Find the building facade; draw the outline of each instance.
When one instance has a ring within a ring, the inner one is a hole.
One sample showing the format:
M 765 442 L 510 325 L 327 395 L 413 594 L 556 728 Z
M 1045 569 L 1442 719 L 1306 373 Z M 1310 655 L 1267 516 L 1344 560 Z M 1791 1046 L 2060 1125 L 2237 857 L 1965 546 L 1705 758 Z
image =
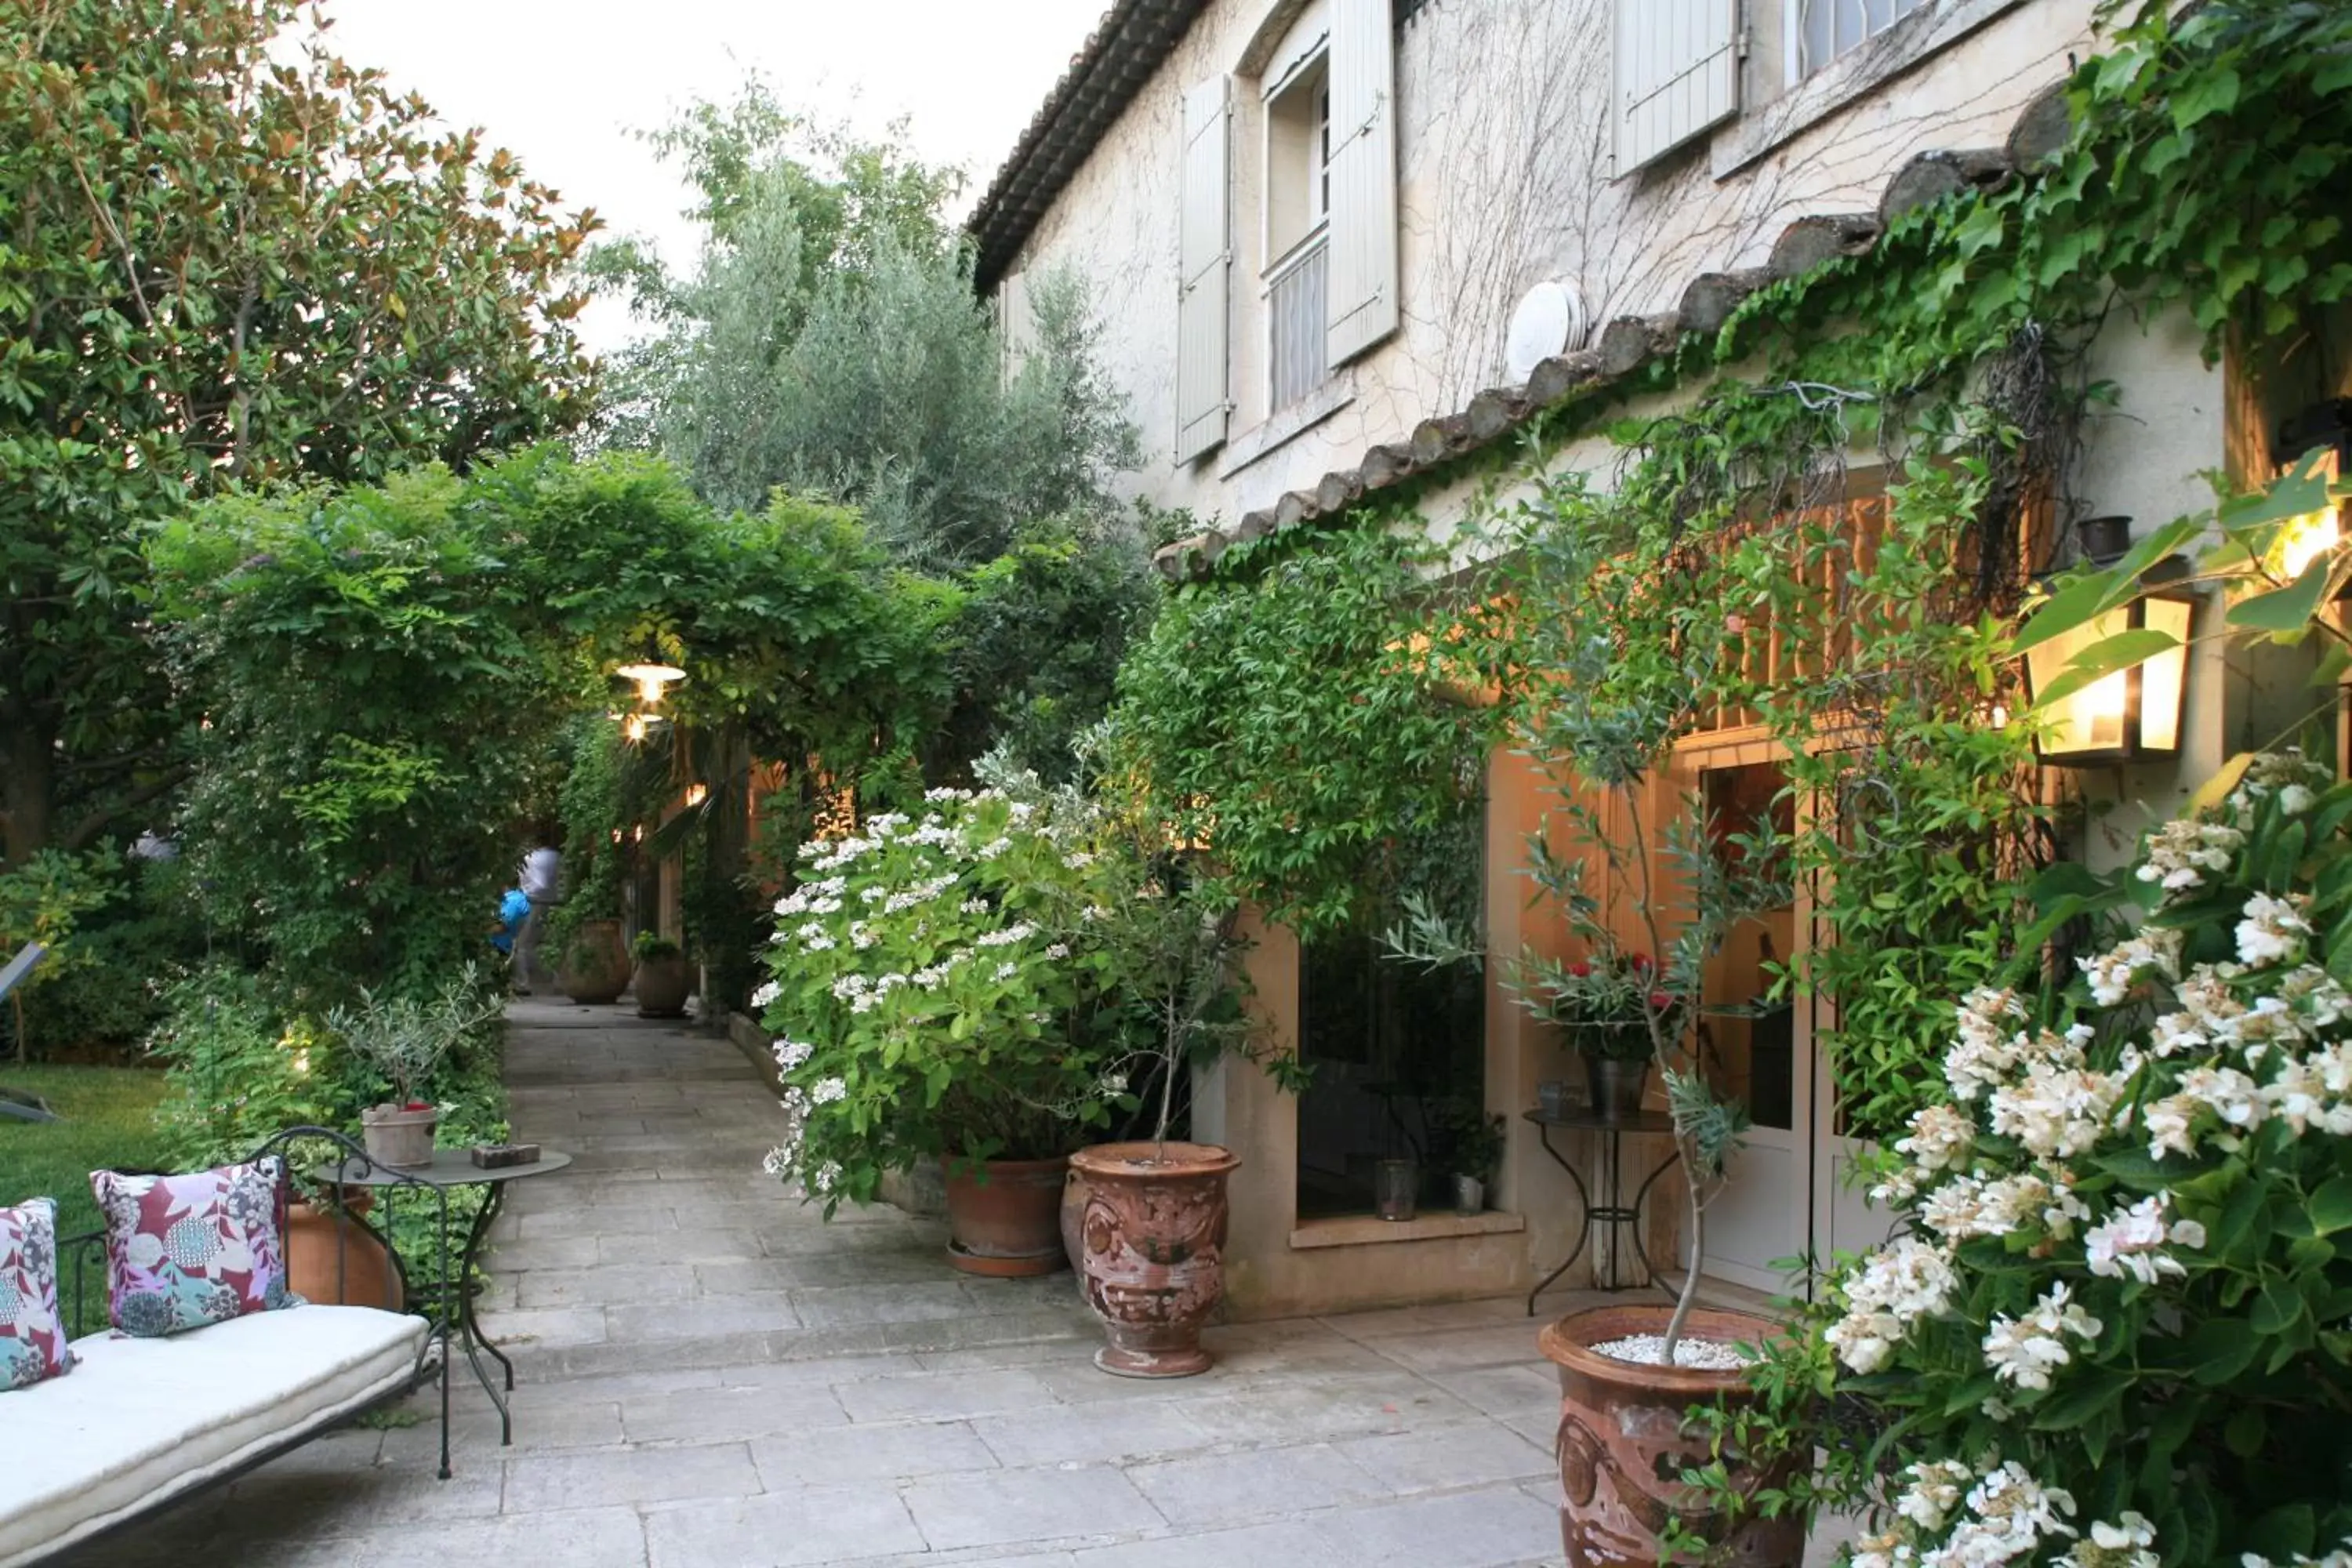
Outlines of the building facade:
M 2098 50 L 2092 0 L 1118 0 L 1021 141 L 971 219 L 980 278 L 1017 346 L 1035 279 L 1073 271 L 1108 328 L 1104 352 L 1155 457 L 1127 481 L 1156 507 L 1186 509 L 1204 531 L 1163 562 L 1177 575 L 1237 540 L 1340 521 L 1362 496 L 1513 434 L 1576 388 L 1635 374 L 1691 334 L 1712 335 L 1752 290 L 1866 249 L 1909 208 L 2011 175 L 2064 141 L 2071 62 Z M 1195 1131 L 1239 1152 L 1229 1265 L 1234 1310 L 1259 1316 L 1526 1290 L 1575 1245 L 1579 1194 L 1607 1178 L 1601 1140 L 1544 1133 L 1525 1118 L 1544 1081 L 1571 1074 L 1558 1035 L 1505 1001 L 1494 968 L 1471 995 L 1401 992 L 1360 954 L 1313 950 L 1264 929 L 1252 973 L 1269 1028 L 1316 1062 L 1318 1088 L 1289 1098 L 1245 1063 L 1227 1064 L 1201 1086 Z M 2278 460 L 2269 435 L 2290 394 L 2210 363 L 2186 319 L 2159 315 L 2101 335 L 2095 373 L 2128 389 L 2121 405 L 2088 428 L 2071 486 L 2147 527 L 2209 502 L 2206 472 L 2259 476 Z M 1750 1022 L 1735 1073 L 1764 1114 L 1712 1222 L 1711 1269 L 1734 1285 L 1772 1288 L 1772 1259 L 1875 1241 L 1872 1213 L 1840 1180 L 1850 1157 L 1804 1011 Z M 2081 852 L 2108 862 L 2231 752 L 2268 738 L 2269 687 L 2203 647 L 2193 655 L 2179 756 L 2088 782 L 2115 804 Z M 1368 1213 L 1369 1172 L 1426 1128 L 1420 1078 L 1436 1077 L 1507 1121 L 1507 1146 L 1488 1212 L 1382 1221 Z M 1546 812 L 1546 782 L 1523 760 L 1499 751 L 1489 762 L 1481 847 L 1488 950 L 1558 947 L 1558 931 L 1524 895 L 1525 839 Z M 1683 747 L 1674 785 L 1727 800 L 1770 796 L 1770 747 L 1731 723 Z M 1801 900 L 1720 960 L 1727 995 L 1811 938 Z M 1564 442 L 1549 461 L 1606 475 L 1612 449 L 1599 433 Z M 1628 1137 L 1621 1154 L 1626 1195 L 1666 1153 L 1664 1142 Z M 1419 496 L 1434 524 L 1473 504 L 1468 481 Z M 2340 354 L 2300 370 L 2313 396 L 2346 391 Z M 1596 1246 L 1562 1279 L 1574 1285 L 1619 1261 Z M 1652 1249 L 1672 1255 L 1671 1204 L 1658 1204 Z M 1867 500 L 1875 453 L 1854 452 L 1854 494 Z M 1453 1042 L 1436 1052 L 1399 1043 L 1399 1032 Z

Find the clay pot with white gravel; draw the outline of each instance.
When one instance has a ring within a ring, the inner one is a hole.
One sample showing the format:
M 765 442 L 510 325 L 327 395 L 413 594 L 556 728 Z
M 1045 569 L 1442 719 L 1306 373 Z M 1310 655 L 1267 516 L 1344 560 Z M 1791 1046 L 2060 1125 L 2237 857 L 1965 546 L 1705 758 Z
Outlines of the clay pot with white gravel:
M 1744 1361 L 1731 1346 L 1759 1344 L 1780 1331 L 1768 1318 L 1696 1309 L 1689 1314 L 1676 1366 L 1659 1364 L 1655 1359 L 1674 1310 L 1669 1306 L 1627 1305 L 1597 1309 L 1561 1318 L 1541 1331 L 1540 1348 L 1559 1370 L 1562 1396 L 1556 1449 L 1562 1488 L 1561 1527 L 1568 1568 L 1652 1568 L 1668 1559 L 1660 1543 L 1669 1520 L 1714 1545 L 1706 1561 L 1718 1568 L 1795 1568 L 1804 1552 L 1803 1527 L 1793 1519 L 1726 1518 L 1705 1495 L 1675 1479 L 1683 1470 L 1711 1463 L 1707 1434 L 1689 1423 L 1690 1407 L 1721 1402 L 1736 1407 L 1757 1398 L 1745 1382 Z M 1725 1454 L 1736 1483 L 1749 1494 L 1788 1483 L 1795 1463 L 1793 1456 L 1767 1469 L 1742 1468 L 1737 1454 Z M 1717 1366 L 1689 1364 L 1696 1360 L 1729 1363 Z

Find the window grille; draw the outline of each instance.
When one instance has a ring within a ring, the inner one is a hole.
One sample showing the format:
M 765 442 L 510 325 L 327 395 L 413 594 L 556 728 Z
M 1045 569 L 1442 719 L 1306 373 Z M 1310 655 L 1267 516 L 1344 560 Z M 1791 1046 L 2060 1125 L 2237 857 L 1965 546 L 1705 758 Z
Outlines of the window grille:
M 1277 267 L 1269 285 L 1271 407 L 1284 409 L 1323 384 L 1328 375 L 1327 356 L 1328 236 L 1318 234 Z
M 1926 7 L 1933 0 L 1790 0 L 1797 20 L 1800 77 L 1812 75 L 1837 58 L 1892 27 L 1901 18 Z

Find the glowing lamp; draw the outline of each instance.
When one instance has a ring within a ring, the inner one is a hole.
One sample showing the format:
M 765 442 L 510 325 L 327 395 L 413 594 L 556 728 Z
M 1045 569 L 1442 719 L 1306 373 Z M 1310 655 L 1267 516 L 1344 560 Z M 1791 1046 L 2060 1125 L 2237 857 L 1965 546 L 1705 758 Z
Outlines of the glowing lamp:
M 709 790 L 706 784 L 698 783 L 688 786 L 684 795 L 684 804 L 688 808 L 697 807 L 702 805 L 709 796 Z
M 2180 751 L 2189 641 L 2193 625 L 2195 600 L 2187 595 L 2151 589 L 2072 632 L 2040 644 L 2026 654 L 2029 686 L 2037 692 L 2053 683 L 2078 653 L 2111 637 L 2129 630 L 2152 629 L 2171 635 L 2177 645 L 2136 666 L 2113 672 L 2067 695 L 2047 711 L 2052 722 L 2037 744 L 2041 761 L 2051 765 L 2084 765 L 2175 755 Z
M 641 700 L 647 706 L 656 706 L 663 700 L 666 689 L 670 685 L 684 682 L 687 673 L 677 667 L 659 662 L 640 662 L 619 667 L 614 674 L 636 683 Z

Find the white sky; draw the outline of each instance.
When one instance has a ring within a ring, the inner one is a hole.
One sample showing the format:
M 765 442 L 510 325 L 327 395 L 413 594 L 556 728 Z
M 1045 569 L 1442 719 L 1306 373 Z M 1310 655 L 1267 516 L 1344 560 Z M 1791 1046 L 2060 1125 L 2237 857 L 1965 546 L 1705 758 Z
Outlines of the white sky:
M 751 71 L 767 76 L 785 105 L 871 133 L 906 114 L 914 150 L 929 162 L 963 165 L 970 175 L 966 202 L 975 199 L 1107 6 L 1107 0 L 330 0 L 332 46 L 354 64 L 383 68 L 396 88 L 417 90 L 452 124 L 483 126 L 489 142 L 512 148 L 530 175 L 560 189 L 567 207 L 594 205 L 613 232 L 648 236 L 674 266 L 689 262 L 697 243 L 679 184 L 634 133 L 659 127 L 696 98 L 728 99 Z M 625 311 L 599 302 L 581 322 L 592 348 L 612 348 L 632 331 Z

